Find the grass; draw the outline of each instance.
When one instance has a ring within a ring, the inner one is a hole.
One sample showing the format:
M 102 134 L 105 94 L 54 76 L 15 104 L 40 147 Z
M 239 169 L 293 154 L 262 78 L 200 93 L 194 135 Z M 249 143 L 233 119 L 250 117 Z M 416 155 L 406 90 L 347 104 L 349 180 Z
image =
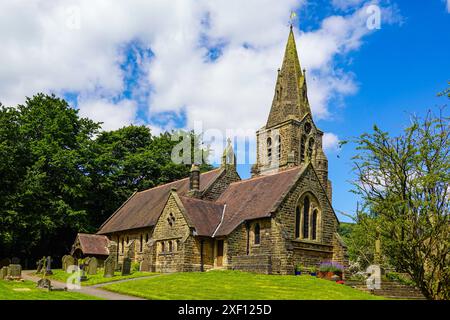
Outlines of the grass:
M 142 279 L 129 282 L 117 283 L 106 285 L 103 289 L 125 294 L 132 295 L 148 299 L 175 300 L 280 300 L 374 300 L 383 299 L 382 297 L 374 296 L 347 286 L 307 275 L 303 276 L 288 276 L 264 275 L 234 271 L 211 271 L 204 273 L 177 273 L 146 279 Z
M 36 288 L 36 283 L 29 281 L 20 282 L 16 281 L 12 281 L 0 280 L 0 300 L 98 300 L 99 298 L 75 292 L 55 291 L 49 291 L 42 289 Z
M 83 286 L 89 286 L 103 283 L 116 281 L 120 280 L 129 279 L 148 276 L 154 275 L 157 273 L 133 271 L 130 275 L 122 276 L 120 272 L 115 272 L 114 277 L 108 278 L 103 278 L 103 270 L 99 269 L 96 275 L 87 275 L 88 279 L 87 281 L 82 281 L 81 284 Z M 66 282 L 67 278 L 71 275 L 60 269 L 55 269 L 57 270 L 53 270 L 53 275 L 46 277 L 57 281 Z

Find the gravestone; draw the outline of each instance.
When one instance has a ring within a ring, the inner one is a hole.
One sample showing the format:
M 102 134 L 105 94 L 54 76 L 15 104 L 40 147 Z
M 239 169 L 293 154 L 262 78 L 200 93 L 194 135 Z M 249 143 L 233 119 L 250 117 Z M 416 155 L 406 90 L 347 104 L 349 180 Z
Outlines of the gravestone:
M 41 278 L 43 279 L 38 280 L 37 285 L 38 288 L 51 290 L 51 282 L 50 280 L 46 278 Z
M 65 269 L 64 269 L 67 273 L 68 268 L 71 266 L 75 265 L 75 260 L 71 255 L 67 255 L 65 261 Z
M 88 275 L 95 275 L 97 274 L 98 262 L 96 258 L 95 257 L 91 257 L 87 266 L 87 271 Z
M 13 279 L 21 279 L 21 275 L 22 269 L 20 264 L 10 264 L 8 268 L 8 278 Z
M 2 267 L 0 270 L 0 280 L 2 280 L 6 278 L 8 274 L 8 267 Z
M 46 266 L 45 275 L 53 275 L 53 273 L 51 269 L 51 262 L 53 261 L 51 257 L 49 255 L 46 259 Z
M 67 269 L 66 258 L 67 260 L 68 255 L 64 255 L 61 260 L 61 262 L 62 270 L 66 271 Z
M 129 275 L 131 272 L 131 259 L 129 257 L 125 257 L 123 260 L 121 272 L 122 276 L 125 275 Z
M 45 257 L 42 258 L 36 262 L 37 269 L 36 273 L 41 273 L 45 263 Z
M 115 256 L 111 255 L 105 260 L 104 267 L 104 277 L 107 278 L 113 277 L 114 275 L 116 261 L 115 260 Z
M 11 264 L 11 260 L 8 258 L 2 258 L 4 259 L 0 260 L 0 268 L 2 267 L 6 267 L 10 265 Z
M 11 264 L 20 264 L 20 259 L 17 257 L 13 257 L 11 260 Z

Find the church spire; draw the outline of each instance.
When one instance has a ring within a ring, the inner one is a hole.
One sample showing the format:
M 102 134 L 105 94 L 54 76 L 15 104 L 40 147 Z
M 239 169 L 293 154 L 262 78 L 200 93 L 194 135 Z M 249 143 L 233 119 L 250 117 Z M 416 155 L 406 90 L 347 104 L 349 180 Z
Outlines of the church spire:
M 299 60 L 294 35 L 292 24 L 290 25 L 290 31 L 281 68 L 278 72 L 278 76 L 275 90 L 275 94 L 267 123 L 266 128 L 272 127 L 289 119 L 295 119 L 300 120 L 305 114 L 310 113 L 310 109 L 307 97 L 306 82 L 305 75 L 302 71 Z

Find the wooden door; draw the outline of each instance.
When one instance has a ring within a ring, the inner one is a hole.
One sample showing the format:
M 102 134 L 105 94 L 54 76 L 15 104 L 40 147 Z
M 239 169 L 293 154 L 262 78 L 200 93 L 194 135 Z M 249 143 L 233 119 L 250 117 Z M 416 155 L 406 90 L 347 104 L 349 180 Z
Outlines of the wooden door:
M 216 263 L 218 267 L 221 267 L 223 264 L 223 251 L 224 241 L 222 240 L 218 240 L 217 243 L 217 253 L 216 257 L 217 259 L 217 263 Z

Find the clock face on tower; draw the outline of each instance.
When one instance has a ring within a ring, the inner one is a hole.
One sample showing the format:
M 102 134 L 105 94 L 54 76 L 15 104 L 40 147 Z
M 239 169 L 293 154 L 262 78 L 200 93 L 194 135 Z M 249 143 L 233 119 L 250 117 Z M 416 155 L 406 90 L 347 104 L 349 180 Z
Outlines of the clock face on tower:
M 308 134 L 310 133 L 312 128 L 311 123 L 307 122 L 306 122 L 304 126 L 305 133 Z

